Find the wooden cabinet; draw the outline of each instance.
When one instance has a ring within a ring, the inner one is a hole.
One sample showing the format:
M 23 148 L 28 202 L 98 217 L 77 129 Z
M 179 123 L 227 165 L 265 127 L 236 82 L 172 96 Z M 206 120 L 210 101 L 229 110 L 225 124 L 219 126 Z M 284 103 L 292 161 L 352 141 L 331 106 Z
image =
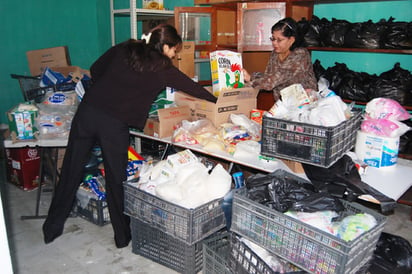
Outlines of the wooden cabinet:
M 175 25 L 184 40 L 195 41 L 195 56 L 196 70 L 199 75 L 199 80 L 203 83 L 210 82 L 209 52 L 222 49 L 227 49 L 242 52 L 244 67 L 251 71 L 264 71 L 272 46 L 269 40 L 270 33 L 270 29 L 275 22 L 287 16 L 300 19 L 304 17 L 311 20 L 313 9 L 314 0 L 258 1 L 194 1 L 196 5 L 208 4 L 208 6 L 186 7 L 175 7 Z

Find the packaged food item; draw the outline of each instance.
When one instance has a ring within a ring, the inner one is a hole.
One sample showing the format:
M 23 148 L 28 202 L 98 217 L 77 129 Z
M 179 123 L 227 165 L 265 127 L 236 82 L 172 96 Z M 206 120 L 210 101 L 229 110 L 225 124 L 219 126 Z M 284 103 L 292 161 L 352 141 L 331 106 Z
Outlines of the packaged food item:
M 150 0 L 143 0 L 143 8 L 145 9 L 149 9 L 162 10 L 164 9 L 163 0 L 158 0 L 154 1 Z
M 218 50 L 210 53 L 210 59 L 212 82 L 213 95 L 218 96 L 220 91 L 233 89 L 240 88 L 244 87 L 244 80 L 243 76 L 242 71 L 243 66 L 241 53 L 231 51 L 227 50 Z

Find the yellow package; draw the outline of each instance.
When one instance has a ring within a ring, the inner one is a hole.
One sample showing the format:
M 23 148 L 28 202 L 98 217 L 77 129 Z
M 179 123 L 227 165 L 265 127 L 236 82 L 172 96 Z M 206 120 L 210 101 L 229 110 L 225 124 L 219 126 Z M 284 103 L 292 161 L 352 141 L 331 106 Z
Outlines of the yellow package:
M 163 0 L 158 0 L 154 1 L 150 0 L 143 0 L 143 8 L 145 9 L 149 9 L 162 10 L 164 9 Z

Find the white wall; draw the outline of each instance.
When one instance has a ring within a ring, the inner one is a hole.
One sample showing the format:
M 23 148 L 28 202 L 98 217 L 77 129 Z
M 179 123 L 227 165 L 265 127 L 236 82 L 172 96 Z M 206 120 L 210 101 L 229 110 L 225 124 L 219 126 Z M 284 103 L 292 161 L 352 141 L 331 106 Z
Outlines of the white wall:
M 3 210 L 3 205 L 2 200 L 0 194 L 0 260 L 1 270 L 2 274 L 13 274 L 11 259 L 8 241 L 7 233 L 5 224 L 5 220 Z

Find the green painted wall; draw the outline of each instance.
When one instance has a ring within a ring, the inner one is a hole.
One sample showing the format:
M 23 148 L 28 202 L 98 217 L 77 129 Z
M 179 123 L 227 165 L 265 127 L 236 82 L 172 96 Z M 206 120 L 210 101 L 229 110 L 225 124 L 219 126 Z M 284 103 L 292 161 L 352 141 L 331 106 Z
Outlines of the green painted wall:
M 362 2 L 358 3 L 351 2 L 336 4 L 316 4 L 314 8 L 314 14 L 320 18 L 326 18 L 330 20 L 333 18 L 347 20 L 351 22 L 362 22 L 370 20 L 377 22 L 382 19 L 388 20 L 392 16 L 398 21 L 412 22 L 412 0 L 394 0 L 389 1 Z M 402 68 L 412 71 L 412 55 L 398 54 L 364 53 L 332 52 L 312 52 L 312 61 L 319 59 L 325 68 L 334 66 L 335 62 L 344 63 L 352 70 L 360 72 L 367 72 L 371 74 L 378 74 L 391 69 L 396 62 L 400 62 Z
M 0 31 L 2 37 L 0 45 L 0 92 L 1 96 L 0 109 L 0 123 L 7 123 L 5 112 L 19 103 L 24 99 L 17 80 L 11 78 L 9 74 L 30 75 L 25 51 L 67 45 L 72 64 L 88 69 L 91 63 L 106 49 L 110 46 L 109 0 L 90 0 L 86 1 L 78 0 L 66 1 L 44 0 L 21 0 L 17 1 L 9 0 L 3 0 L 0 4 L 0 16 L 2 20 Z

